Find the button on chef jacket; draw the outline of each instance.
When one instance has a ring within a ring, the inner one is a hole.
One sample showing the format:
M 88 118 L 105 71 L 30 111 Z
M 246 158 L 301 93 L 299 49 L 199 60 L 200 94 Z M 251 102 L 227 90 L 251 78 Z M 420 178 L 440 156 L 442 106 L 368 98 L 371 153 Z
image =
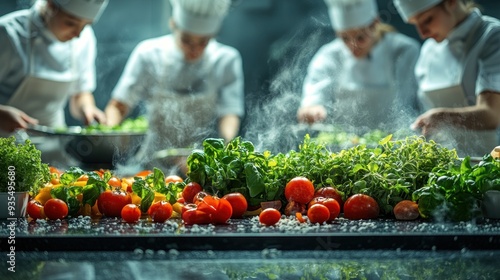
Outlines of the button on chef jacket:
M 157 144 L 152 149 L 162 149 L 190 145 L 207 137 L 218 136 L 215 131 L 217 118 L 230 114 L 234 114 L 241 117 L 244 113 L 243 76 L 241 57 L 238 51 L 232 47 L 221 44 L 214 39 L 210 40 L 201 58 L 194 62 L 189 63 L 185 61 L 182 51 L 177 47 L 173 34 L 163 36 L 143 41 L 134 49 L 118 82 L 111 96 L 133 108 L 141 101 L 145 102 L 150 124 L 150 139 L 147 145 Z
M 95 68 L 96 44 L 95 36 L 91 27 L 87 25 L 82 31 L 79 37 L 66 42 L 61 42 L 45 27 L 36 4 L 32 9 L 13 12 L 0 18 L 0 104 L 6 104 L 23 80 L 27 74 L 29 57 L 27 45 L 30 41 L 30 36 L 28 27 L 32 20 L 31 35 L 31 40 L 33 54 L 33 63 L 32 67 L 38 76 L 48 79 L 60 80 L 73 77 L 73 71 L 77 71 L 78 79 L 74 89 L 68 92 L 68 96 L 85 91 L 94 92 L 96 85 Z M 34 100 L 36 103 L 36 97 L 34 92 Z M 76 65 L 72 65 L 73 60 Z
M 419 96 L 423 96 L 423 92 L 456 86 L 461 86 L 466 102 L 469 106 L 476 104 L 477 95 L 486 90 L 500 92 L 500 20 L 483 15 L 476 8 L 460 25 L 451 32 L 447 39 L 440 43 L 432 39 L 426 40 L 422 47 L 421 54 L 416 66 L 415 71 L 419 85 Z M 482 156 L 491 151 L 492 147 L 498 145 L 498 138 L 493 131 L 485 131 L 463 130 L 451 139 L 442 142 L 447 142 L 452 148 L 456 148 L 460 156 Z M 455 131 L 445 132 L 450 135 L 459 128 L 449 128 Z
M 410 116 L 414 116 L 417 108 L 417 101 L 416 96 L 417 86 L 414 74 L 414 66 L 417 60 L 420 46 L 417 41 L 406 36 L 395 32 L 389 32 L 384 35 L 365 58 L 355 58 L 342 40 L 338 38 L 320 48 L 310 63 L 303 87 L 302 107 L 321 104 L 326 106 L 334 124 L 340 125 L 346 129 L 353 129 L 358 132 L 375 129 L 393 130 L 398 124 L 408 128 L 410 121 Z

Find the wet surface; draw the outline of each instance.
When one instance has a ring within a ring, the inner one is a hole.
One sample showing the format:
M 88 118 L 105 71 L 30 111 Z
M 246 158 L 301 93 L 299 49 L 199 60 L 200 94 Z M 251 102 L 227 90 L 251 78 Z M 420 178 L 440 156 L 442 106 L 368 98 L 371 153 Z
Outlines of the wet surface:
M 268 248 L 283 250 L 398 250 L 500 250 L 500 220 L 490 220 L 486 219 L 466 222 L 454 223 L 435 222 L 418 220 L 414 221 L 399 221 L 392 219 L 383 219 L 363 221 L 356 221 L 338 218 L 331 224 L 318 224 L 300 223 L 295 219 L 283 217 L 277 225 L 269 227 L 260 224 L 257 217 L 229 221 L 228 225 L 200 225 L 186 226 L 178 219 L 171 219 L 164 223 L 154 223 L 142 218 L 138 223 L 130 224 L 116 218 L 91 219 L 89 216 L 55 221 L 30 221 L 20 218 L 13 227 L 8 227 L 9 221 L 1 221 L 0 237 L 4 240 L 15 230 L 18 250 L 29 251 L 131 251 L 135 249 L 169 250 L 173 249 L 182 251 L 197 250 L 262 250 Z

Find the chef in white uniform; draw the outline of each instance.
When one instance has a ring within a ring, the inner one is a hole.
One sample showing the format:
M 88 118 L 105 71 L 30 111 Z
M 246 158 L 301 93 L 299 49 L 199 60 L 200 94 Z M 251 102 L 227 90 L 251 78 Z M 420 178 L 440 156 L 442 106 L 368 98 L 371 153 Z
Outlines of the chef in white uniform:
M 420 36 L 425 39 L 415 71 L 419 85 L 419 99 L 425 111 L 412 125 L 417 129 L 421 129 L 422 133 L 451 148 L 456 148 L 459 156 L 484 156 L 499 144 L 496 131 L 500 123 L 500 20 L 483 15 L 470 1 L 454 0 L 395 0 L 394 3 L 403 19 L 407 22 L 416 26 Z
M 207 137 L 220 137 L 228 141 L 239 134 L 240 120 L 244 113 L 243 74 L 241 56 L 237 50 L 216 41 L 215 37 L 231 4 L 231 0 L 171 0 L 172 14 L 170 21 L 171 34 L 143 41 L 133 51 L 122 74 L 112 94 L 112 98 L 105 109 L 108 124 L 113 125 L 121 122 L 131 109 L 141 102 L 145 101 L 149 125 L 149 133 L 141 155 L 145 166 L 162 165 L 157 161 L 150 163 L 152 152 L 162 149 L 192 147 Z
M 92 92 L 96 86 L 95 70 L 96 40 L 90 24 L 98 19 L 107 4 L 107 0 L 48 0 L 36 2 L 31 9 L 13 12 L 0 18 L 0 81 L 0 130 L 3 136 L 19 128 L 26 128 L 28 124 L 38 124 L 55 127 L 65 126 L 64 108 L 69 100 L 70 108 L 72 115 L 87 124 L 94 121 L 105 122 L 105 114 L 96 107 Z
M 323 121 L 327 118 L 327 112 L 332 113 L 328 120 L 345 128 L 349 127 L 358 131 L 362 129 L 393 129 L 397 123 L 409 126 L 410 116 L 415 114 L 417 107 L 417 87 L 413 72 L 419 51 L 419 42 L 396 31 L 390 26 L 379 21 L 376 0 L 326 0 L 332 26 L 338 38 L 320 48 L 310 63 L 303 87 L 303 96 L 297 115 L 299 122 L 313 123 Z

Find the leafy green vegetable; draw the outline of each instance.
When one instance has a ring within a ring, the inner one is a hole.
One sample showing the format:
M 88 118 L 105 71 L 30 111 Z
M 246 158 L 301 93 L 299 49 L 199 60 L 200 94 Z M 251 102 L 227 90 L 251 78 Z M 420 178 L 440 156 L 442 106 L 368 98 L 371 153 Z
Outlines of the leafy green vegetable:
M 177 183 L 169 182 L 167 185 L 165 182 L 165 176 L 163 172 L 158 168 L 154 168 L 152 173 L 147 176 L 143 179 L 142 177 L 136 177 L 132 187 L 133 192 L 137 194 L 141 199 L 141 203 L 140 207 L 142 212 L 147 212 L 149 208 L 153 202 L 155 197 L 155 192 L 157 192 L 165 195 L 169 203 L 174 204 L 185 186 L 185 182 L 175 182 Z
M 32 195 L 36 194 L 41 187 L 50 181 L 50 173 L 48 165 L 41 162 L 41 153 L 30 140 L 27 140 L 23 143 L 16 144 L 16 139 L 12 136 L 7 138 L 0 138 L 0 153 L 1 157 L 0 162 L 0 192 L 7 192 L 8 190 L 9 182 L 15 182 L 15 192 L 22 192 L 29 191 Z
M 408 137 L 402 140 L 392 140 L 392 134 L 380 140 L 377 146 L 370 148 L 365 145 L 359 145 L 333 154 L 325 145 L 311 139 L 307 134 L 298 151 L 292 150 L 285 154 L 272 155 L 268 152 L 256 152 L 252 143 L 235 138 L 225 146 L 222 139 L 207 139 L 203 144 L 203 151 L 197 150 L 188 157 L 188 180 L 198 182 L 207 191 L 220 196 L 237 191 L 242 193 L 247 199 L 250 205 L 258 205 L 261 201 L 280 200 L 286 203 L 284 188 L 291 179 L 298 176 L 304 176 L 313 182 L 316 188 L 334 186 L 347 197 L 357 193 L 364 193 L 376 198 L 383 214 L 392 214 L 393 206 L 403 199 L 410 199 L 414 191 L 424 186 L 428 179 L 430 173 L 436 166 L 445 167 L 454 163 L 458 158 L 455 151 L 444 148 L 432 141 L 427 142 L 424 138 L 415 136 Z
M 423 217 L 430 217 L 438 219 L 446 219 L 454 221 L 465 221 L 480 216 L 481 212 L 479 206 L 485 192 L 489 190 L 500 190 L 500 160 L 494 158 L 489 154 L 484 156 L 480 162 L 475 165 L 471 165 L 470 157 L 466 157 L 460 164 L 453 165 L 446 168 L 442 167 L 435 170 L 430 175 L 426 186 L 418 190 L 413 193 L 413 199 L 419 201 L 419 210 Z

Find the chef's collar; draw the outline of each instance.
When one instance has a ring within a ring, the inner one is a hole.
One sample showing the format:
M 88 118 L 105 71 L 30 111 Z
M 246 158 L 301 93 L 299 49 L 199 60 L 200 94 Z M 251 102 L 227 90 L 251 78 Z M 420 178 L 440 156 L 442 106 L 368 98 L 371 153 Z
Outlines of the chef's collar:
M 465 40 L 468 36 L 470 32 L 475 25 L 481 18 L 482 15 L 479 9 L 475 8 L 474 8 L 472 12 L 468 15 L 466 19 L 451 31 L 447 38 L 450 44 L 451 43 L 458 41 L 465 41 Z
M 41 12 L 41 4 L 35 4 L 31 9 L 31 19 L 33 23 L 31 33 L 33 37 L 38 37 L 40 36 L 46 40 L 50 42 L 55 42 L 59 41 L 53 33 L 47 28 L 45 23 L 43 20 Z

